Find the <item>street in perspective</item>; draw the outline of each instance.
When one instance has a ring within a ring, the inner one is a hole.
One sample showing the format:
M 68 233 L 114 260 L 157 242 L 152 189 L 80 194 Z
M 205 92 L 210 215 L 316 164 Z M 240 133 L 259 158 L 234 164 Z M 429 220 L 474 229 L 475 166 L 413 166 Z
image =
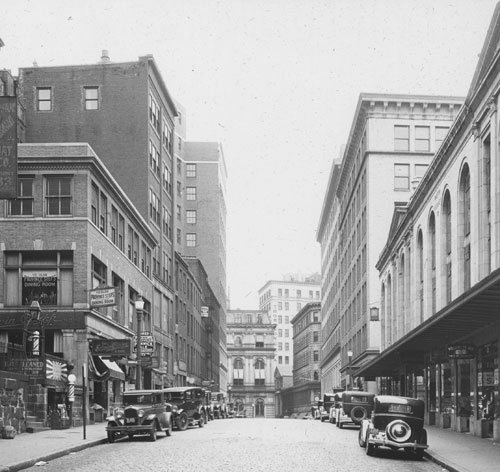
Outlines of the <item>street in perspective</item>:
M 127 437 L 112 444 L 104 444 L 51 461 L 42 467 L 35 466 L 27 470 L 38 471 L 88 471 L 113 472 L 117 470 L 136 471 L 189 471 L 223 472 L 249 471 L 262 472 L 297 471 L 322 472 L 329 470 L 352 472 L 358 471 L 389 472 L 411 471 L 418 472 L 437 472 L 443 469 L 429 460 L 419 461 L 409 453 L 384 451 L 379 458 L 367 456 L 357 442 L 358 428 L 345 427 L 341 430 L 328 423 L 313 420 L 289 419 L 236 419 L 211 421 L 205 428 L 194 427 L 182 432 L 174 432 L 170 438 L 160 434 L 155 444 L 146 437 L 141 437 L 131 440 Z
M 89 0 L 82 2 L 18 0 L 2 4 L 0 40 L 0 470 L 119 471 L 405 471 L 494 472 L 500 470 L 500 4 L 497 0 L 189 0 Z

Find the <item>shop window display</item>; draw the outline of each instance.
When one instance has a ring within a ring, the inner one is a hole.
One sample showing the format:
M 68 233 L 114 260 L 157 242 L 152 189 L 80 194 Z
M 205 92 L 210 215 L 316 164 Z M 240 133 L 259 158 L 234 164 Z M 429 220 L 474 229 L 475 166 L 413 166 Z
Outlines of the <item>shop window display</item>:
M 478 394 L 477 401 L 477 419 L 484 420 L 486 424 L 484 435 L 488 437 L 493 437 L 493 420 L 500 418 L 499 397 L 498 391 L 499 387 L 498 356 L 498 342 L 482 345 L 479 350 L 477 373 L 477 390 Z

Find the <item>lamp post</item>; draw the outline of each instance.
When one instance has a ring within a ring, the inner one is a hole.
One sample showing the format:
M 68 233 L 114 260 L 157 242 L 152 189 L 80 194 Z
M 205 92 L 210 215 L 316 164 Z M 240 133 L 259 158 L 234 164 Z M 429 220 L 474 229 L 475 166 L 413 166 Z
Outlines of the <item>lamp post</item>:
M 230 404 L 231 400 L 231 393 L 232 387 L 229 383 L 227 387 L 228 393 L 228 401 Z
M 353 352 L 352 350 L 348 350 L 347 354 L 348 358 L 348 370 L 349 382 L 348 386 L 350 391 L 352 387 L 351 372 L 351 362 L 353 354 Z
M 136 350 L 137 358 L 136 379 L 135 386 L 137 390 L 142 389 L 142 368 L 141 370 L 142 356 L 141 346 L 142 340 L 142 318 L 144 306 L 144 302 L 141 296 L 139 294 L 135 301 L 135 307 L 137 318 L 137 348 Z

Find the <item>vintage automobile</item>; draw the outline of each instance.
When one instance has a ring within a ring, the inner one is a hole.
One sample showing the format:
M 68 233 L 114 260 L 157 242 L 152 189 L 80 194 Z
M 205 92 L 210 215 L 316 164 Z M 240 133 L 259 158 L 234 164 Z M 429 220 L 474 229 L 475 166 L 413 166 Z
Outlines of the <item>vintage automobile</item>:
M 181 431 L 185 430 L 190 426 L 198 425 L 201 429 L 208 420 L 207 411 L 205 404 L 205 390 L 200 387 L 172 387 L 165 389 L 165 393 L 168 400 L 172 405 L 173 420 L 173 424 L 175 428 Z
M 214 418 L 219 419 L 227 418 L 228 416 L 225 394 L 222 392 L 211 392 L 211 404 Z
M 344 391 L 341 398 L 342 402 L 341 406 L 337 409 L 336 420 L 336 426 L 342 429 L 345 424 L 360 425 L 362 421 L 370 416 L 372 411 L 375 394 L 362 391 Z
M 329 420 L 329 415 L 330 409 L 334 402 L 335 397 L 335 393 L 327 393 L 323 395 L 323 399 L 322 401 L 318 401 L 318 407 L 319 409 L 321 422 L 324 422 L 325 420 Z
M 157 432 L 165 432 L 167 437 L 171 435 L 173 424 L 172 405 L 166 401 L 166 396 L 165 389 L 160 390 L 137 390 L 127 391 L 123 393 L 123 406 L 113 409 L 113 414 L 107 418 L 107 427 L 106 427 L 108 442 L 113 443 L 117 438 L 128 435 L 129 439 L 137 435 L 149 435 L 151 441 L 157 440 Z
M 341 408 L 342 404 L 342 393 L 338 392 L 337 391 L 334 395 L 334 400 L 329 409 L 329 421 L 332 425 L 336 423 L 336 419 L 337 411 Z
M 364 447 L 367 455 L 373 455 L 378 447 L 390 448 L 394 450 L 403 449 L 407 452 L 414 453 L 420 460 L 423 456 L 424 451 L 427 447 L 427 434 L 424 428 L 424 401 L 419 399 L 385 395 L 375 396 L 372 418 L 363 420 L 359 433 L 358 441 L 360 446 Z

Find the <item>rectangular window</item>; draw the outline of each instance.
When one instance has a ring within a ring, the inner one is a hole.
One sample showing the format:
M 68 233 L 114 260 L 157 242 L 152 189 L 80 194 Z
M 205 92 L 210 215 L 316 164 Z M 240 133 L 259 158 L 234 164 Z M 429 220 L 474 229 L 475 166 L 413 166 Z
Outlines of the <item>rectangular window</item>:
M 107 203 L 107 198 L 105 194 L 101 193 L 100 196 L 100 214 L 99 227 L 102 233 L 103 232 L 106 236 L 107 232 L 107 222 L 108 218 Z
M 176 242 L 179 244 L 181 244 L 181 229 L 177 228 L 176 235 Z
M 111 211 L 111 240 L 113 244 L 118 245 L 118 211 L 112 204 Z
M 159 198 L 151 188 L 150 191 L 150 219 L 158 225 L 160 225 L 160 200 Z
M 95 183 L 92 183 L 91 194 L 91 220 L 93 224 L 97 226 L 98 225 L 97 220 L 98 220 L 99 206 L 99 189 Z
M 124 249 L 124 241 L 125 225 L 125 221 L 123 216 L 119 215 L 118 232 L 118 246 L 119 248 L 123 253 Z
M 186 222 L 189 224 L 196 224 L 197 220 L 197 214 L 196 210 L 187 210 L 186 213 Z
M 196 245 L 196 233 L 187 233 L 186 236 L 186 245 L 189 247 L 195 247 Z
M 156 101 L 150 93 L 149 100 L 149 115 L 150 121 L 153 126 L 158 133 L 160 130 L 160 110 L 158 105 Z
M 394 190 L 409 190 L 410 186 L 410 168 L 409 164 L 394 164 Z
M 84 87 L 84 102 L 85 110 L 95 110 L 99 109 L 99 88 L 96 86 L 91 86 L 87 87 Z
M 430 127 L 426 126 L 415 126 L 415 151 L 427 152 L 430 151 Z
M 19 177 L 18 180 L 17 194 L 17 198 L 10 200 L 10 215 L 21 216 L 33 216 L 33 177 Z
M 6 295 L 5 302 L 6 306 L 30 305 L 35 298 L 41 305 L 56 305 L 73 306 L 73 251 L 26 251 L 24 252 L 5 252 L 5 291 Z
M 315 350 L 314 352 L 313 350 L 313 361 L 315 362 L 319 361 L 319 351 Z
M 319 333 L 318 331 L 314 331 L 313 334 L 313 342 L 319 342 Z
M 285 311 L 288 311 L 289 309 L 289 302 L 285 302 L 284 307 Z
M 46 179 L 46 215 L 71 215 L 71 206 L 72 202 L 71 187 L 71 177 L 57 176 L 48 176 Z
M 448 132 L 449 128 L 447 127 L 436 127 L 435 130 L 435 144 L 436 148 L 435 151 L 437 151 L 439 147 L 440 147 L 446 136 Z
M 197 196 L 197 187 L 186 187 L 186 199 L 189 201 L 195 201 Z
M 396 125 L 394 128 L 394 139 L 395 151 L 409 151 L 409 126 L 404 126 Z
M 52 88 L 48 87 L 39 87 L 36 89 L 37 103 L 37 111 L 52 111 Z
M 172 173 L 165 162 L 163 164 L 164 171 L 163 174 L 163 186 L 166 192 L 170 195 L 172 195 Z
M 172 135 L 173 137 L 172 129 L 168 123 L 167 123 L 164 119 L 163 124 L 162 143 L 169 153 L 170 154 L 172 154 Z
M 197 170 L 197 165 L 192 163 L 188 163 L 187 165 L 186 163 L 186 175 L 187 177 L 196 178 Z
M 297 290 L 297 298 L 301 298 L 302 296 L 301 290 Z

